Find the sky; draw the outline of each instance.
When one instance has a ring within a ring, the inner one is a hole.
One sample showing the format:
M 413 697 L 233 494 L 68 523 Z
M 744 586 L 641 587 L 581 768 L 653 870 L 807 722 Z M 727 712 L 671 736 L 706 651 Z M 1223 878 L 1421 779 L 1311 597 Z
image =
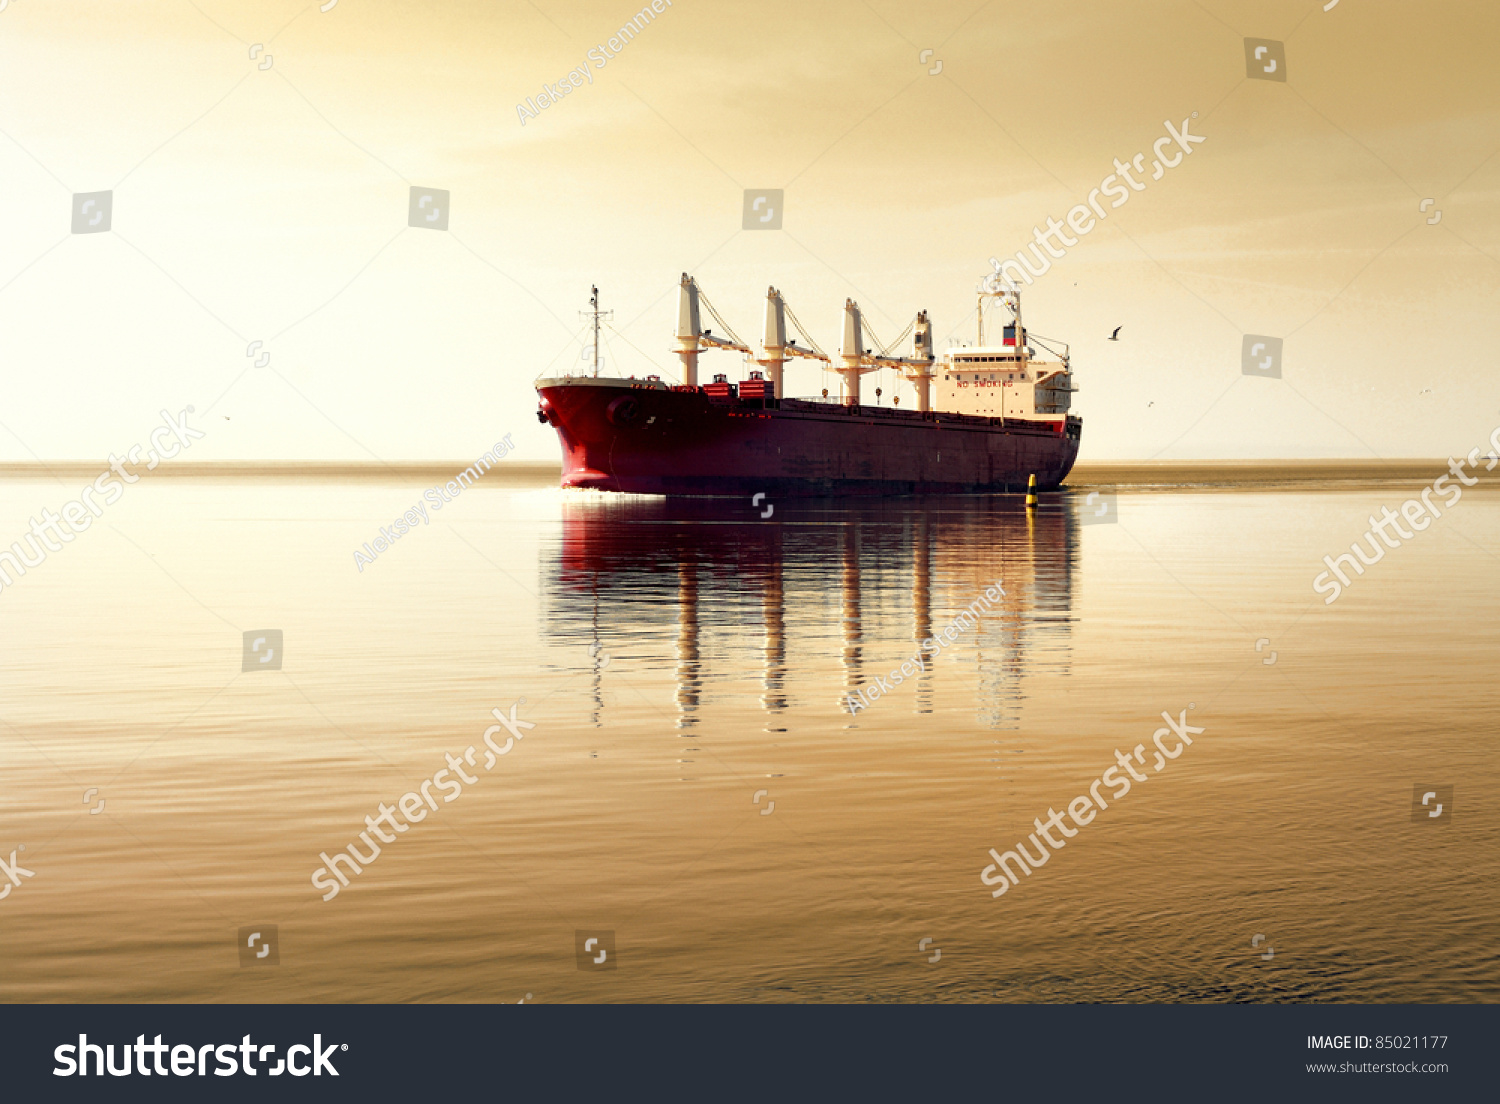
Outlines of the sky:
M 1139 153 L 1147 179 L 1024 291 L 1028 326 L 1072 347 L 1085 460 L 1449 457 L 1485 444 L 1500 419 L 1500 208 L 1500 11 L 1494 4 L 1292 0 L 1114 3 L 672 2 L 615 51 L 608 41 L 641 7 L 607 2 L 466 2 L 243 0 L 0 0 L 0 461 L 96 459 L 145 443 L 162 412 L 194 407 L 193 460 L 441 460 L 473 457 L 510 432 L 520 460 L 557 460 L 555 431 L 536 422 L 535 379 L 582 369 L 581 314 L 596 283 L 614 319 L 606 334 L 607 373 L 678 376 L 672 345 L 678 275 L 688 270 L 741 337 L 758 337 L 766 287 L 774 283 L 824 348 L 836 347 L 843 299 L 854 297 L 883 342 L 928 309 L 939 347 L 973 339 L 975 291 L 992 258 L 1012 255 Z M 781 229 L 743 229 L 746 190 L 782 189 Z M 1204 140 L 1152 181 L 1153 143 L 1185 122 Z M 1244 374 L 1245 337 L 1281 339 L 1280 379 Z M 409 225 L 411 189 L 447 191 L 446 229 Z M 75 194 L 108 191 L 109 229 L 73 233 Z M 593 79 L 525 121 L 516 108 L 584 66 Z M 788 394 L 814 394 L 838 380 L 803 361 L 788 367 Z M 1276 72 L 1252 78 L 1245 39 L 1267 40 Z M 744 378 L 737 354 L 705 354 L 702 370 Z M 889 374 L 865 383 L 909 397 Z

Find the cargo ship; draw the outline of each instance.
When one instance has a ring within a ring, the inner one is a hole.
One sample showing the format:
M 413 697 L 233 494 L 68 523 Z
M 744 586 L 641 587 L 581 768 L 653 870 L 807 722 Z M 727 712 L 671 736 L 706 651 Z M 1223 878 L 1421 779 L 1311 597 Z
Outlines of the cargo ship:
M 681 277 L 676 348 L 684 382 L 670 385 L 658 376 L 619 378 L 599 376 L 599 291 L 592 295 L 593 371 L 537 380 L 538 420 L 556 428 L 563 452 L 562 487 L 629 493 L 680 496 L 815 496 L 1021 492 L 1033 475 L 1040 490 L 1057 489 L 1077 458 L 1083 421 L 1069 413 L 1073 388 L 1067 344 L 1052 346 L 1023 326 L 1019 288 L 988 281 L 978 290 L 978 342 L 934 354 L 930 321 L 925 310 L 888 346 L 879 345 L 854 300 L 845 302 L 842 339 L 836 360 L 816 345 L 774 286 L 767 291 L 761 347 L 754 351 L 734 334 L 689 274 Z M 842 379 L 839 396 L 783 398 L 786 361 L 793 359 L 820 361 Z M 901 409 L 896 395 L 889 406 L 862 402 L 860 377 L 883 368 L 893 369 L 916 390 L 916 409 Z M 704 351 L 738 352 L 746 363 L 746 379 L 735 382 L 720 372 L 707 385 L 698 383 L 698 359 Z M 998 344 L 984 342 L 986 309 L 999 304 L 1011 313 Z M 721 333 L 701 326 L 705 309 Z M 910 356 L 895 352 L 910 334 Z

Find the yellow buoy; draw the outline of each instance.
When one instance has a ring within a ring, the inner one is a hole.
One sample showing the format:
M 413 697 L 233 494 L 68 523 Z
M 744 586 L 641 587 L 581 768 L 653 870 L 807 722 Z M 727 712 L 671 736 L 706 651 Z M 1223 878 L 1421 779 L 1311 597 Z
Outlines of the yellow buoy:
M 1037 506 L 1036 483 L 1035 474 L 1031 474 L 1029 477 L 1028 487 L 1025 502 L 1026 508 L 1034 508 Z

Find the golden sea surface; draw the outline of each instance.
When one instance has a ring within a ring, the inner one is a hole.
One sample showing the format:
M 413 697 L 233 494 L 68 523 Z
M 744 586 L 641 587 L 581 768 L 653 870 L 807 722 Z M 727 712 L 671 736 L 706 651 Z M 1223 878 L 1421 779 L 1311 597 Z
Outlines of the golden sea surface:
M 1443 463 L 1085 467 L 1029 516 L 1018 496 L 819 501 L 670 500 L 560 492 L 554 469 L 501 465 L 365 565 L 353 553 L 463 465 L 180 468 L 141 478 L 87 530 L 0 591 L 0 858 L 29 870 L 0 902 L 0 1001 L 17 1002 L 1295 1001 L 1444 1002 L 1500 1000 L 1497 552 L 1500 504 L 1491 476 L 1325 604 L 1311 580 L 1368 529 L 1368 515 L 1416 496 L 1445 466 Z M 991 848 L 1010 850 L 1126 753 L 1182 713 L 1203 732 L 998 900 L 981 881 Z M 329 901 L 310 879 L 377 814 L 474 747 L 473 784 L 391 842 Z M 0 546 L 20 538 L 41 509 L 61 509 L 102 466 L 0 472 Z M 1006 595 L 919 673 L 851 716 L 847 694 L 888 674 L 999 579 Z M 535 726 L 485 770 L 485 730 L 510 706 Z M 284 635 L 280 669 L 243 669 L 245 636 Z M 244 928 L 274 940 L 277 962 L 240 960 Z M 1447 816 L 1413 815 L 1414 794 L 1452 786 Z M 577 953 L 585 937 L 614 948 L 606 969 Z

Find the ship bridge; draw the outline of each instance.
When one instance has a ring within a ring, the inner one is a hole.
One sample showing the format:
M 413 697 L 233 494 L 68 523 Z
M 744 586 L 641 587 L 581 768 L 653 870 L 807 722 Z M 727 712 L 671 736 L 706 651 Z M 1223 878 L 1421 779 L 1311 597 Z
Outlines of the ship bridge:
M 952 347 L 943 353 L 937 375 L 938 409 L 971 415 L 1020 419 L 1054 419 L 1069 412 L 1073 391 L 1067 344 L 1055 349 L 1048 340 L 1032 334 L 1021 321 L 1020 289 L 1008 286 L 1000 290 L 987 286 L 980 290 L 977 311 L 977 345 Z M 1008 308 L 1013 320 L 1003 326 L 1001 346 L 986 345 L 984 331 L 985 307 L 995 301 Z M 1037 347 L 1053 357 L 1039 356 Z

